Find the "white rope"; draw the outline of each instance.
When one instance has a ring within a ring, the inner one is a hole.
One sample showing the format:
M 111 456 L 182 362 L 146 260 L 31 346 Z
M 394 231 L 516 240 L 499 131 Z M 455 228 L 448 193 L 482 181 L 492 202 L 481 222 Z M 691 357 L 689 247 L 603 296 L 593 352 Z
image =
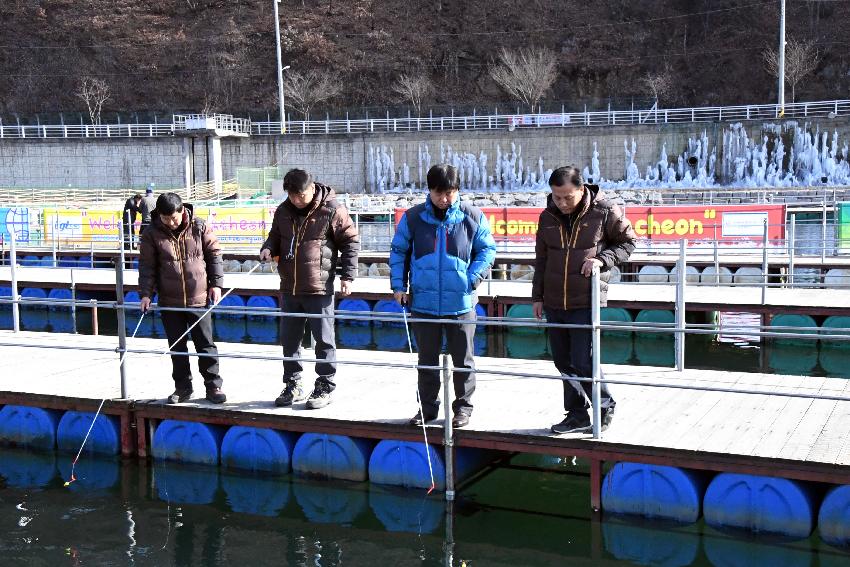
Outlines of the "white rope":
M 431 483 L 428 494 L 435 489 L 435 483 L 430 448 L 427 437 L 427 431 L 424 410 L 422 404 L 421 396 L 419 388 L 419 381 L 417 375 L 417 398 L 419 405 L 420 416 L 422 420 L 422 426 L 425 448 Z M 412 342 L 405 308 L 402 304 L 402 312 L 410 355 L 413 354 Z M 446 407 L 444 411 L 448 417 L 447 408 Z

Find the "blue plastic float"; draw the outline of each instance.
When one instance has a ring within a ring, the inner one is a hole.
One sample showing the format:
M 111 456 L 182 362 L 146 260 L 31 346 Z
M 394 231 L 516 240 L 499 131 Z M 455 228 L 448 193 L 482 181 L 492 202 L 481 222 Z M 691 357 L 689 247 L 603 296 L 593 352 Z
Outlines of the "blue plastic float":
M 703 475 L 675 467 L 621 462 L 615 465 L 604 478 L 602 490 L 602 506 L 605 511 L 611 513 L 637 515 L 649 518 L 665 519 L 685 523 L 695 522 L 700 516 L 702 499 L 706 483 Z
M 811 490 L 805 483 L 779 478 L 729 473 L 721 473 L 714 478 L 707 489 L 704 500 L 704 513 L 706 523 L 712 527 L 748 529 L 755 532 L 765 532 L 800 538 L 808 537 L 813 528 L 815 519 L 815 504 Z
M 70 289 L 60 288 L 53 288 L 48 292 L 47 298 L 53 300 L 70 301 L 72 298 L 72 294 Z M 70 305 L 50 305 L 49 309 L 53 311 L 61 310 L 66 311 L 70 310 Z
M 116 417 L 100 413 L 84 447 L 84 455 L 118 455 L 121 448 L 119 421 Z M 94 418 L 94 412 L 87 412 L 67 411 L 60 419 L 57 430 L 57 444 L 60 451 L 76 453 L 81 447 Z
M 300 437 L 295 445 L 292 455 L 292 471 L 303 476 L 318 478 L 331 478 L 355 481 L 364 481 L 368 479 L 369 458 L 374 445 L 373 441 L 345 436 L 310 433 L 305 433 Z
M 372 483 L 399 486 L 407 488 L 430 488 L 431 484 L 428 463 L 428 452 L 430 454 L 435 484 L 438 490 L 445 490 L 445 468 L 442 451 L 430 444 L 426 454 L 425 443 L 394 440 L 382 440 L 375 447 L 369 460 L 369 479 Z M 492 460 L 492 452 L 470 449 L 455 449 L 455 471 L 456 479 L 460 480 L 482 468 Z
M 291 458 L 297 435 L 266 428 L 258 428 L 242 426 L 233 426 L 226 433 L 221 444 L 221 463 L 224 467 L 256 472 L 261 472 L 277 474 L 287 474 L 290 470 Z
M 252 342 L 264 344 L 277 344 L 279 341 L 279 318 L 267 315 L 256 314 L 248 316 L 247 327 L 247 333 L 249 338 Z M 246 303 L 246 307 L 254 309 L 278 309 L 276 299 L 270 296 L 250 296 Z
M 826 495 L 821 505 L 818 517 L 818 529 L 822 539 L 829 544 L 842 547 L 850 547 L 850 485 L 844 485 L 831 488 Z
M 35 407 L 12 405 L 6 405 L 0 411 L 0 443 L 8 444 L 25 448 L 54 449 L 56 444 L 56 434 L 59 417 L 56 412 Z
M 152 442 L 152 453 L 155 459 L 159 459 L 216 466 L 219 462 L 219 449 L 224 432 L 219 426 L 211 425 L 195 422 L 172 420 L 165 420 L 160 423 L 155 432 Z

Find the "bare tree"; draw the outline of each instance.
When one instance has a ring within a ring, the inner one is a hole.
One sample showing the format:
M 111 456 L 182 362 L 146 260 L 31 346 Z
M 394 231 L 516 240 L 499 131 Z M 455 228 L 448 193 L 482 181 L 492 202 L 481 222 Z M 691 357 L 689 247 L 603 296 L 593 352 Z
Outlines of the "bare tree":
M 533 108 L 543 97 L 551 87 L 556 78 L 557 72 L 557 58 L 555 54 L 547 49 L 532 49 L 516 51 L 512 51 L 502 48 L 495 63 L 490 67 L 490 76 L 503 90 L 516 99 Z
M 675 82 L 669 69 L 665 68 L 663 71 L 656 73 L 648 73 L 641 79 L 641 83 L 645 86 L 647 90 L 653 97 L 658 104 L 661 100 L 669 99 L 673 94 L 675 86 Z
M 795 103 L 796 85 L 804 78 L 815 70 L 820 62 L 821 56 L 813 43 L 805 40 L 797 40 L 793 38 L 789 38 L 786 43 L 785 56 L 785 83 L 791 86 L 792 92 L 791 101 Z M 767 48 L 762 53 L 765 66 L 769 74 L 778 78 L 779 72 L 778 50 Z
M 309 116 L 310 110 L 318 104 L 323 103 L 336 97 L 342 92 L 342 85 L 338 76 L 326 71 L 309 70 L 303 73 L 296 71 L 288 71 L 284 80 L 284 89 L 288 104 L 304 115 L 306 120 Z
M 433 84 L 427 76 L 421 75 L 414 76 L 401 74 L 391 88 L 398 96 L 400 100 L 410 103 L 415 109 L 417 115 L 421 115 L 421 109 L 423 101 L 433 92 Z
M 86 103 L 92 124 L 100 124 L 101 120 L 101 112 L 103 105 L 110 97 L 110 88 L 104 80 L 98 78 L 84 77 L 79 86 L 76 95 Z

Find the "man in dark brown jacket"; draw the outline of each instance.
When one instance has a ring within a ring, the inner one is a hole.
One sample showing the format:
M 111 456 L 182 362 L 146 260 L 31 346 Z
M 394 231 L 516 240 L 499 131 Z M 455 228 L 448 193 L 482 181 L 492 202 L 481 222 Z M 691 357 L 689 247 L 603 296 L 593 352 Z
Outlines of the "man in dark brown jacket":
M 285 357 L 299 358 L 306 323 L 315 340 L 316 372 L 318 377 L 306 404 L 309 409 L 321 408 L 330 403 L 336 369 L 336 362 L 324 362 L 336 359 L 334 328 L 334 280 L 337 269 L 340 273 L 340 295 L 344 297 L 350 294 L 350 285 L 357 274 L 358 234 L 345 207 L 337 202 L 334 189 L 314 182 L 310 174 L 302 169 L 293 169 L 286 174 L 283 185 L 288 197 L 276 210 L 269 236 L 262 248 L 259 259 L 266 261 L 278 256 L 278 270 L 281 281 L 282 302 L 281 309 L 288 313 L 323 315 L 319 318 L 296 316 L 281 317 L 281 341 Z M 285 388 L 275 402 L 278 407 L 286 407 L 305 398 L 301 383 L 302 364 L 297 360 L 284 362 L 283 380 Z
M 205 308 L 208 301 L 215 305 L 222 297 L 223 267 L 219 243 L 211 228 L 201 219 L 193 217 L 191 205 L 183 203 L 176 193 L 165 193 L 158 197 L 149 228 L 141 236 L 139 270 L 139 290 L 141 310 L 145 313 L 150 307 L 152 294 L 159 293 L 158 306 L 165 308 Z M 174 343 L 194 324 L 190 333 L 198 356 L 198 365 L 206 386 L 206 399 L 214 403 L 223 403 L 227 399 L 221 389 L 222 381 L 219 372 L 218 351 L 213 341 L 212 318 L 208 315 L 198 321 L 202 313 L 164 310 L 161 314 L 171 352 L 187 353 L 187 336 Z M 193 393 L 189 360 L 187 354 L 173 354 L 172 359 L 175 392 L 166 399 L 171 404 L 188 401 Z
M 549 183 L 552 193 L 547 200 L 547 206 L 540 216 L 536 238 L 536 256 L 532 295 L 534 314 L 539 319 L 545 314 L 548 323 L 591 325 L 591 286 L 590 277 L 595 266 L 600 270 L 600 304 L 605 307 L 610 269 L 626 261 L 634 249 L 636 235 L 621 208 L 611 201 L 594 185 L 585 184 L 576 167 L 560 167 L 551 174 Z M 592 374 L 591 330 L 582 328 L 549 328 L 549 338 L 555 365 L 562 375 L 587 378 Z M 586 432 L 592 428 L 588 411 L 591 398 L 591 383 L 564 380 L 564 407 L 567 414 L 565 420 L 551 427 L 554 433 Z M 613 417 L 615 403 L 606 385 L 601 383 L 601 430 L 607 429 Z

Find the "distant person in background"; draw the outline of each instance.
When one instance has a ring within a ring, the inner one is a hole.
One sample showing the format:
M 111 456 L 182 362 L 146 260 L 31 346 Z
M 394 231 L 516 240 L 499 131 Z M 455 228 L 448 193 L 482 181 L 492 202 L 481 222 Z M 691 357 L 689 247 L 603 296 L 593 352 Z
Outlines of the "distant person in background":
M 418 365 L 438 367 L 443 334 L 455 368 L 453 378 L 455 395 L 452 423 L 454 427 L 462 427 L 468 424 L 473 408 L 471 399 L 475 389 L 474 342 L 477 297 L 475 290 L 487 275 L 495 258 L 496 246 L 486 217 L 480 209 L 460 200 L 459 194 L 460 180 L 458 169 L 451 165 L 441 164 L 432 167 L 427 174 L 429 194 L 425 202 L 408 209 L 401 218 L 392 241 L 390 255 L 391 285 L 395 300 L 401 305 L 410 304 L 413 318 L 422 319 L 451 319 L 459 323 L 412 323 L 418 350 Z M 418 372 L 418 390 L 422 410 L 409 420 L 410 425 L 420 426 L 437 418 L 439 405 L 440 371 L 421 368 Z
M 334 279 L 339 269 L 341 298 L 349 295 L 358 269 L 359 236 L 345 206 L 338 202 L 333 188 L 314 182 L 309 172 L 294 168 L 284 176 L 283 187 L 289 197 L 276 208 L 269 235 L 260 252 L 260 261 L 268 261 L 277 256 L 281 287 L 281 308 L 283 312 L 323 315 L 322 319 L 299 316 L 282 316 L 280 324 L 280 334 L 284 357 L 299 358 L 306 324 L 315 340 L 316 372 L 318 376 L 306 403 L 307 409 L 316 409 L 329 405 L 335 386 L 336 362 L 336 351 L 334 325 Z M 301 382 L 302 364 L 298 359 L 283 362 L 284 389 L 275 401 L 277 407 L 288 407 L 306 397 Z
M 157 200 L 154 195 L 153 190 L 150 186 L 146 191 L 145 195 L 142 199 L 138 209 L 141 216 L 140 236 L 143 235 L 148 226 L 151 224 L 152 218 L 152 213 L 157 204 Z
M 128 250 L 136 247 L 135 238 L 135 222 L 139 212 L 139 207 L 142 200 L 142 195 L 137 193 L 128 199 L 125 203 L 122 211 L 121 220 L 124 236 L 124 247 Z
M 545 316 L 548 323 L 591 325 L 591 274 L 596 266 L 600 271 L 600 304 L 606 306 L 608 281 L 611 268 L 626 262 L 634 249 L 636 236 L 622 209 L 605 195 L 597 185 L 586 184 L 577 168 L 570 166 L 555 169 L 549 178 L 550 192 L 545 210 L 540 215 L 536 237 L 536 254 L 532 293 L 533 309 L 536 319 Z M 590 328 L 549 328 L 548 332 L 554 364 L 563 377 L 591 378 L 592 373 L 592 333 Z M 592 386 L 588 381 L 563 380 L 565 419 L 551 427 L 553 434 L 590 432 L 591 422 L 588 410 L 591 406 Z M 601 383 L 601 430 L 607 429 L 613 418 L 615 402 L 606 385 Z
M 223 266 L 219 243 L 212 229 L 201 219 L 193 216 L 192 205 L 184 204 L 177 194 L 169 192 L 160 195 L 152 214 L 153 219 L 148 229 L 140 237 L 139 283 L 140 307 L 144 313 L 150 308 L 152 295 L 158 291 L 160 307 L 194 308 L 200 309 L 220 301 L 222 296 Z M 219 372 L 218 350 L 214 343 L 211 315 L 207 314 L 198 322 L 202 314 L 194 311 L 177 311 L 163 310 L 161 315 L 171 352 L 184 353 L 172 355 L 173 376 L 176 391 L 167 398 L 167 403 L 174 404 L 189 400 L 193 392 L 186 336 L 177 341 L 191 325 L 197 323 L 190 332 L 196 352 L 205 356 L 198 356 L 198 366 L 204 380 L 207 400 L 218 404 L 226 401 Z

